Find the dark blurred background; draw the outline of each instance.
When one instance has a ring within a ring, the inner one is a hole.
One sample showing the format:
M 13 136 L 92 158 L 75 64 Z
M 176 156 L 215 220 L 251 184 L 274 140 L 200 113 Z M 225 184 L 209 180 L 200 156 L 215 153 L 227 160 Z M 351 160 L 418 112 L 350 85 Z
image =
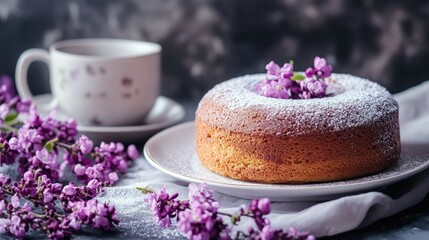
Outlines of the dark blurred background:
M 394 93 L 429 79 L 429 4 L 425 1 L 381 1 L 366 0 L 358 1 L 336 0 L 272 0 L 108 0 L 0 0 L 0 74 L 14 75 L 15 64 L 20 54 L 28 48 L 46 48 L 54 42 L 64 39 L 99 37 L 138 39 L 157 42 L 163 46 L 162 61 L 162 94 L 175 99 L 198 99 L 215 84 L 230 78 L 248 73 L 263 72 L 265 64 L 271 60 L 281 63 L 294 59 L 297 70 L 311 65 L 315 55 L 324 56 L 334 65 L 334 72 L 344 72 L 368 78 L 380 83 Z M 47 68 L 41 64 L 33 64 L 30 70 L 30 85 L 36 93 L 49 92 Z

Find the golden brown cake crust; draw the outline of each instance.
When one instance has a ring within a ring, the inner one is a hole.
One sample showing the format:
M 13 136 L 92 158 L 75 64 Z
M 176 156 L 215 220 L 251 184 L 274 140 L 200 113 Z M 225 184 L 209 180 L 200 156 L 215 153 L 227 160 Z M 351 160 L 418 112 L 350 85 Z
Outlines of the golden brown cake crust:
M 346 179 L 378 172 L 396 163 L 400 154 L 398 108 L 396 103 L 388 92 L 378 85 L 365 80 L 348 75 L 333 74 L 337 82 L 345 87 L 344 93 L 351 96 L 332 97 L 311 102 L 307 100 L 281 100 L 273 105 L 270 101 L 261 96 L 252 95 L 252 86 L 259 81 L 262 75 L 251 75 L 216 87 L 201 100 L 196 115 L 196 137 L 197 151 L 201 162 L 206 168 L 223 175 L 240 180 L 271 183 L 293 183 L 331 181 Z M 245 96 L 236 106 L 231 104 L 244 92 L 252 97 Z M 243 81 L 243 89 L 234 89 L 240 81 Z M 363 101 L 352 104 L 354 97 Z M 352 83 L 352 88 L 349 88 L 349 81 L 358 81 Z M 328 102 L 338 101 L 337 105 Z M 359 88 L 368 88 L 365 92 Z M 301 117 L 305 114 L 311 117 Z M 260 104 L 269 101 L 264 105 Z M 313 109 L 318 107 L 323 109 Z

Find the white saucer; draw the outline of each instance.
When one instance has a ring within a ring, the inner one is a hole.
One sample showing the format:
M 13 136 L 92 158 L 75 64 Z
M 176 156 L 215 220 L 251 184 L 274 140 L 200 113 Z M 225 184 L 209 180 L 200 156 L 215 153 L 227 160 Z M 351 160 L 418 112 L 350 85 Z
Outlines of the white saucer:
M 323 183 L 301 184 L 269 184 L 246 182 L 232 179 L 212 172 L 203 167 L 200 163 L 195 148 L 195 129 L 194 122 L 188 122 L 167 129 L 157 134 L 147 141 L 144 147 L 144 154 L 149 163 L 158 169 L 167 174 L 187 182 L 206 182 L 209 186 L 217 191 L 228 195 L 251 199 L 255 198 L 268 197 L 276 201 L 326 200 L 353 193 L 361 192 L 381 187 L 397 182 L 413 175 L 423 170 L 429 166 L 429 156 L 426 154 L 417 154 L 408 148 L 403 146 L 401 158 L 397 165 L 380 173 L 364 177 L 349 180 Z
M 134 143 L 139 142 L 148 138 L 157 132 L 163 129 L 179 122 L 185 117 L 185 110 L 180 104 L 164 96 L 157 97 L 157 99 L 152 109 L 146 118 L 147 119 L 142 119 L 142 125 L 126 126 L 83 126 L 78 124 L 77 128 L 80 133 L 87 136 L 96 143 L 103 141 L 107 142 L 111 141 L 118 142 Z M 46 103 L 50 102 L 52 98 L 52 94 L 41 95 L 35 96 L 35 104 Z M 56 118 L 63 120 L 69 119 L 70 117 L 66 115 L 58 108 Z M 47 112 L 40 112 L 43 114 L 47 114 Z

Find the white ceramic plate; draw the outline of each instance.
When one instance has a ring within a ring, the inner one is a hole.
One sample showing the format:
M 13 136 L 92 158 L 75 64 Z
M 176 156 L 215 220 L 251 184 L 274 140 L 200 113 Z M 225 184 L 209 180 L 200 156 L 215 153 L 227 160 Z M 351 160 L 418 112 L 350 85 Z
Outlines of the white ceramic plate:
M 142 120 L 141 125 L 127 126 L 84 126 L 78 124 L 77 128 L 80 133 L 87 136 L 96 143 L 103 141 L 107 142 L 110 141 L 132 143 L 140 142 L 148 138 L 157 132 L 163 129 L 179 122 L 185 117 L 185 110 L 180 104 L 164 96 L 159 96 L 156 101 L 155 104 L 146 118 Z M 35 101 L 36 105 L 40 103 L 47 103 L 51 101 L 52 95 L 48 94 L 35 96 Z M 60 109 L 57 109 L 57 118 L 63 120 L 69 119 L 70 117 L 65 115 Z M 42 112 L 42 114 L 49 114 L 46 112 Z
M 416 154 L 403 147 L 401 158 L 397 165 L 380 173 L 364 177 L 349 180 L 323 183 L 301 184 L 266 184 L 240 181 L 219 175 L 208 170 L 201 165 L 197 156 L 195 146 L 195 129 L 194 122 L 188 122 L 167 129 L 157 134 L 147 141 L 144 150 L 144 155 L 150 164 L 169 175 L 188 182 L 206 182 L 209 186 L 217 191 L 228 195 L 251 199 L 254 198 L 269 197 L 273 200 L 277 201 L 326 200 L 353 193 L 361 192 L 385 186 L 399 181 L 415 174 L 423 170 L 429 166 L 429 156 L 424 154 Z

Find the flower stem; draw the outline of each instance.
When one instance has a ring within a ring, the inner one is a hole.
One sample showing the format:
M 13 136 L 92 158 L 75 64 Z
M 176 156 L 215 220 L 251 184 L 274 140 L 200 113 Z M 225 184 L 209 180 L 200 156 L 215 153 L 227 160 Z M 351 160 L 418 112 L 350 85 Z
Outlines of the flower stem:
M 55 142 L 55 144 L 63 148 L 71 151 L 72 149 L 73 151 L 73 147 L 70 145 L 65 143 L 59 142 Z
M 32 205 L 36 205 L 37 199 L 29 197 L 30 196 L 22 196 L 24 199 L 32 203 L 34 204 Z M 11 196 L 13 196 L 15 193 L 10 189 L 2 187 L 1 190 L 5 193 Z M 62 214 L 55 213 L 55 217 L 60 221 L 66 216 Z M 37 204 L 42 211 L 46 213 L 48 213 L 49 209 L 46 208 L 38 203 Z M 35 216 L 44 219 L 42 218 L 46 218 L 46 215 L 42 215 L 32 212 Z
M 236 240 L 240 239 L 240 235 L 241 235 L 245 238 L 249 238 L 249 235 L 246 234 L 242 231 L 237 231 L 234 239 L 238 239 Z
M 2 125 L 0 128 L 1 131 L 17 133 L 18 131 L 19 130 L 11 126 L 6 125 Z
M 220 215 L 231 217 L 234 215 L 232 214 L 231 214 L 217 211 L 219 212 L 216 212 Z

